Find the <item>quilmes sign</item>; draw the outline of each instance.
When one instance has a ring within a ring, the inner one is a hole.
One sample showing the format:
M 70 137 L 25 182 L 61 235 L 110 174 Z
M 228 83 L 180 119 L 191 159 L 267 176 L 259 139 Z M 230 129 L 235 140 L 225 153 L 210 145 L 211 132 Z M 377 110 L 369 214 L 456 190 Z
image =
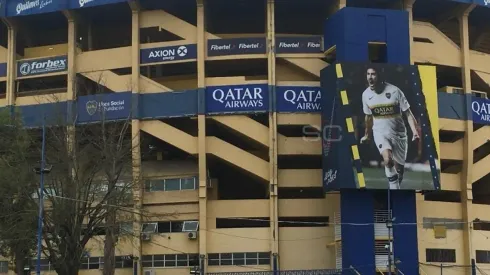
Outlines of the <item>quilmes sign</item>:
M 276 37 L 276 53 L 280 54 L 283 53 L 322 53 L 322 36 L 310 36 L 308 37 Z
M 7 16 L 16 16 L 42 13 L 51 12 L 62 9 L 65 1 L 53 0 L 10 0 L 7 4 Z
M 81 8 L 95 6 L 108 4 L 112 4 L 120 2 L 124 2 L 126 0 L 69 0 L 70 2 L 70 8 L 74 8 L 73 9 L 77 8 Z
M 485 124 L 490 124 L 490 100 L 481 98 L 474 97 L 473 96 L 471 105 L 472 111 L 472 119 L 474 123 Z
M 268 110 L 269 106 L 269 99 L 268 84 L 249 84 L 245 85 L 219 86 L 210 86 L 206 88 L 206 113 L 223 113 L 246 112 L 264 112 Z
M 197 58 L 197 48 L 196 44 L 190 44 L 186 45 L 170 46 L 165 47 L 146 49 L 141 49 L 140 54 L 141 64 L 164 62 L 176 61 L 180 60 L 195 59 Z
M 208 40 L 208 56 L 218 56 L 231 55 L 254 54 L 266 54 L 266 38 L 235 38 L 233 39 L 212 39 Z
M 19 77 L 37 75 L 51 73 L 66 71 L 67 69 L 67 56 L 58 56 L 54 57 L 33 60 L 19 61 L 17 64 L 17 76 Z
M 321 87 L 289 86 L 277 86 L 276 89 L 276 108 L 277 112 L 321 112 Z
M 95 95 L 85 96 L 79 97 L 77 104 L 78 114 L 77 122 L 84 122 L 106 120 L 110 120 L 125 119 L 129 117 L 131 110 L 131 92 L 125 92 L 123 93 L 115 93 Z

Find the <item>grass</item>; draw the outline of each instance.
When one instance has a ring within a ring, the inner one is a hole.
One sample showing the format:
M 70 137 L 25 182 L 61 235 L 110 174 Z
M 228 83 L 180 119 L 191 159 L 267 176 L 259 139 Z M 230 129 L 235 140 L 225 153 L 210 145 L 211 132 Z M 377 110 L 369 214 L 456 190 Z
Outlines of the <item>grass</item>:
M 430 172 L 418 172 L 405 170 L 403 180 L 400 187 L 401 189 L 410 190 L 435 190 L 432 179 L 432 176 Z M 388 189 L 388 182 L 386 177 L 384 168 L 378 168 L 362 167 L 365 179 L 367 189 Z

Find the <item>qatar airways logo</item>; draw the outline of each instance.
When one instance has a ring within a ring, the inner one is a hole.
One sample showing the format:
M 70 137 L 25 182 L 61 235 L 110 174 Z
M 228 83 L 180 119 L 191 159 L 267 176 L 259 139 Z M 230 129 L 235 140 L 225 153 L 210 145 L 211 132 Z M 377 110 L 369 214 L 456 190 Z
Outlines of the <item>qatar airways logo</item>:
M 234 88 L 217 88 L 212 91 L 212 96 L 213 100 L 223 104 L 226 109 L 246 108 L 263 107 L 264 105 L 264 97 L 265 91 L 260 87 L 236 87 Z
M 286 89 L 283 94 L 283 99 L 287 102 L 294 106 L 296 110 L 315 111 L 321 110 L 321 92 L 320 88 L 295 88 L 291 87 Z
M 79 6 L 82 7 L 86 4 L 87 4 L 94 1 L 95 0 L 79 0 Z

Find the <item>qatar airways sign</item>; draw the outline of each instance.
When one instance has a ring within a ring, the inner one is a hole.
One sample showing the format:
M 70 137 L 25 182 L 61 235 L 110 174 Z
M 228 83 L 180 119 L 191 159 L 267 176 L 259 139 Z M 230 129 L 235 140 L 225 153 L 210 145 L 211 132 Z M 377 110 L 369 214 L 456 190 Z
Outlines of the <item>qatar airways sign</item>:
M 320 87 L 294 86 L 277 86 L 276 89 L 276 111 L 284 113 L 293 113 L 304 112 L 308 113 L 321 111 L 321 100 L 322 96 Z
M 217 86 L 208 86 L 206 89 L 206 113 L 244 113 L 267 112 L 269 108 L 269 90 L 267 84 L 247 84 L 243 85 Z
M 474 123 L 483 124 L 490 124 L 490 100 L 481 98 L 473 97 L 472 100 L 471 104 L 472 114 L 472 119 Z

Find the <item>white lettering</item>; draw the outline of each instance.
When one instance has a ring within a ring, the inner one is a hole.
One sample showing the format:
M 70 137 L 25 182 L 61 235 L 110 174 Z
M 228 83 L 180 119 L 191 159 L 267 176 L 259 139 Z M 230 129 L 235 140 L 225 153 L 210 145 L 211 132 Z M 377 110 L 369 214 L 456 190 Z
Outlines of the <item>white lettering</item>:
M 95 0 L 79 0 L 79 6 L 82 7 L 86 4 L 91 2 Z
M 260 48 L 260 43 L 254 43 L 250 44 L 244 43 L 240 43 L 239 45 L 239 49 L 256 49 Z
M 175 58 L 176 50 L 174 49 L 164 49 L 162 50 L 155 50 L 150 52 L 149 57 L 150 58 L 160 58 L 163 60 L 174 60 Z
M 485 6 L 490 5 L 490 0 L 484 0 L 484 2 Z
M 296 106 L 298 110 L 320 110 L 321 90 L 317 89 L 313 90 L 306 89 L 297 91 L 290 89 L 285 91 L 283 96 L 286 101 Z
M 225 108 L 241 108 L 260 107 L 264 107 L 263 98 L 264 100 L 262 88 L 258 87 L 251 88 L 245 87 L 234 87 L 236 88 L 220 89 L 221 88 L 215 89 L 212 93 L 212 99 L 225 105 Z
M 42 8 L 40 0 L 35 0 L 33 1 L 25 1 L 27 2 L 17 4 L 16 9 L 16 11 L 17 15 L 26 10 L 32 9 L 33 8 L 38 7 Z M 45 6 L 50 3 L 51 3 L 52 0 L 48 0 L 50 1 L 43 5 Z
M 231 48 L 231 44 L 227 44 L 229 45 L 211 45 L 211 49 L 210 47 L 211 50 L 217 50 L 215 51 L 222 50 L 230 50 Z
M 490 103 L 488 103 L 482 102 L 481 105 L 477 101 L 473 101 L 472 104 L 472 111 L 478 115 L 487 114 L 489 114 L 490 110 Z
M 325 173 L 324 180 L 325 181 L 327 185 L 334 181 L 336 178 L 337 170 L 334 170 L 330 169 Z
M 298 48 L 300 47 L 300 43 L 299 42 L 293 43 L 280 42 L 279 44 L 279 48 Z
M 320 48 L 321 46 L 321 44 L 320 43 L 312 42 L 308 42 L 307 47 L 310 48 Z

